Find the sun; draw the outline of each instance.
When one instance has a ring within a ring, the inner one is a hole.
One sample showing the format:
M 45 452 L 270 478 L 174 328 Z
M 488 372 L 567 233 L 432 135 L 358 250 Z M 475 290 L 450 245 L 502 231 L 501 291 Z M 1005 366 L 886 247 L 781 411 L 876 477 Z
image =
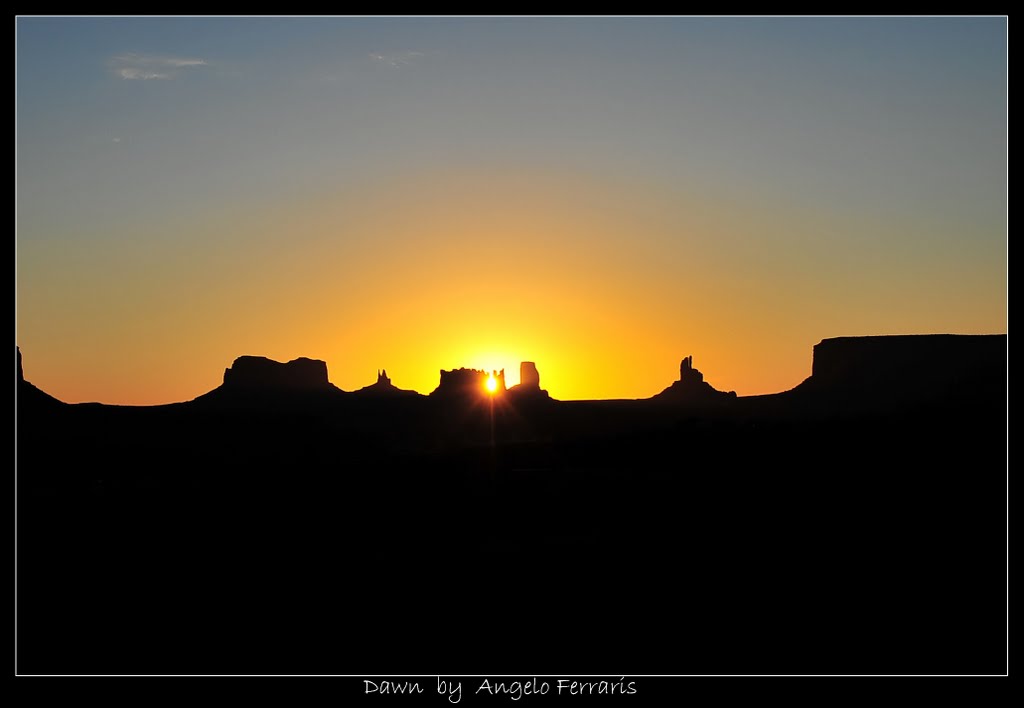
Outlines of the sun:
M 490 394 L 494 394 L 498 387 L 498 383 L 496 379 L 493 374 L 489 374 L 487 378 L 485 385 L 486 389 Z

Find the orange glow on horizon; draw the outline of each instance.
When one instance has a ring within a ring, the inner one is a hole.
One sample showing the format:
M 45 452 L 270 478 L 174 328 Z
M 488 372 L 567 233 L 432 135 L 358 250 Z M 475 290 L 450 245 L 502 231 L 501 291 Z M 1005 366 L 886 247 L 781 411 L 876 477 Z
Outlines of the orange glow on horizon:
M 428 394 L 438 386 L 438 371 L 463 367 L 506 371 L 505 385 L 519 384 L 519 362 L 536 361 L 541 387 L 557 400 L 648 398 L 677 380 L 680 359 L 691 354 L 710 385 L 742 396 L 786 391 L 810 375 L 812 347 L 826 337 L 939 332 L 988 333 L 1005 331 L 1005 280 L 978 275 L 965 295 L 940 307 L 934 297 L 894 299 L 893 289 L 863 287 L 817 235 L 841 228 L 811 208 L 793 212 L 753 203 L 740 210 L 725 197 L 636 180 L 626 181 L 577 173 L 453 170 L 412 173 L 401 179 L 311 193 L 247 211 L 213 207 L 169 224 L 147 224 L 146 233 L 159 249 L 125 238 L 115 260 L 103 260 L 80 241 L 70 243 L 52 268 L 19 284 L 18 336 L 27 380 L 63 401 L 149 405 L 191 400 L 221 385 L 224 369 L 243 354 L 286 362 L 301 356 L 326 361 L 330 383 L 350 392 L 368 385 L 383 364 L 399 388 Z M 903 223 L 864 225 L 866 232 L 897 234 Z M 799 258 L 776 256 L 792 245 L 800 246 Z M 759 235 L 754 248 L 738 248 L 751 232 Z M 90 283 L 88 290 L 69 289 L 68 283 Z M 946 271 L 936 268 L 933 277 L 948 280 Z M 897 262 L 872 269 L 897 269 Z

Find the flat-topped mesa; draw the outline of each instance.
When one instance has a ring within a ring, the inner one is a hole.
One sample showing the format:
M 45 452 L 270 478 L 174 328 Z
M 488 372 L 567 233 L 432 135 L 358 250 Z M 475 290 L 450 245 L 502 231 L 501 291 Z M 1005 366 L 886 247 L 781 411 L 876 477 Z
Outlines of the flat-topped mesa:
M 485 395 L 487 391 L 487 380 L 493 377 L 497 384 L 494 393 L 499 394 L 506 392 L 504 369 L 489 373 L 484 370 L 461 368 L 453 370 L 440 370 L 440 381 L 438 387 L 429 395 L 439 397 L 460 397 Z
M 826 338 L 814 346 L 812 376 L 795 389 L 844 402 L 853 400 L 888 405 L 898 400 L 909 403 L 942 400 L 948 401 L 986 397 L 998 398 L 1006 394 L 1007 335 L 976 335 L 926 334 Z
M 680 402 L 705 402 L 735 399 L 737 394 L 733 391 L 725 392 L 717 390 L 705 381 L 702 373 L 693 366 L 693 357 L 690 355 L 683 358 L 680 364 L 680 379 L 652 398 Z
M 284 363 L 278 362 L 265 357 L 253 356 L 242 356 L 237 358 L 231 366 L 225 370 L 223 388 L 229 390 L 311 391 L 335 389 L 329 382 L 326 362 L 303 357 Z

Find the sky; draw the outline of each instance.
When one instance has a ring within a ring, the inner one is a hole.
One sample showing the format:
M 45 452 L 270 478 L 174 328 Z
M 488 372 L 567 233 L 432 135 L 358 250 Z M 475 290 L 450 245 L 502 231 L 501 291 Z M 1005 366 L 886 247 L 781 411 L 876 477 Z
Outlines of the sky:
M 1005 18 L 16 18 L 16 334 L 28 380 L 63 401 L 145 405 L 187 401 L 220 385 L 224 369 L 241 355 L 326 360 L 331 382 L 348 391 L 373 383 L 383 367 L 398 387 L 430 393 L 444 368 L 506 369 L 508 385 L 518 382 L 519 361 L 536 361 L 543 387 L 560 399 L 647 398 L 673 383 L 687 354 L 713 387 L 747 396 L 788 390 L 810 375 L 813 345 L 828 337 L 920 333 L 1004 333 L 1007 328 L 1007 22 Z

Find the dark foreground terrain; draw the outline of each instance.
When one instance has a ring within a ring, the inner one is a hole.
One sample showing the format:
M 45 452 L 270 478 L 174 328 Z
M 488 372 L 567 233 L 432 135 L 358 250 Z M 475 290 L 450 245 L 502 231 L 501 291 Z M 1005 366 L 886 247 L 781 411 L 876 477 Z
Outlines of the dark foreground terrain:
M 1003 673 L 1006 669 L 1007 434 L 1006 341 L 1005 336 L 955 339 L 886 338 L 894 365 L 879 363 L 872 377 L 858 358 L 879 356 L 865 338 L 815 351 L 815 374 L 795 390 L 777 396 L 562 403 L 540 395 L 393 397 L 284 389 L 210 394 L 193 402 L 149 408 L 60 404 L 22 380 L 19 384 L 17 432 L 18 667 L 19 673 L 614 674 Z M 942 365 L 953 345 L 957 362 Z

